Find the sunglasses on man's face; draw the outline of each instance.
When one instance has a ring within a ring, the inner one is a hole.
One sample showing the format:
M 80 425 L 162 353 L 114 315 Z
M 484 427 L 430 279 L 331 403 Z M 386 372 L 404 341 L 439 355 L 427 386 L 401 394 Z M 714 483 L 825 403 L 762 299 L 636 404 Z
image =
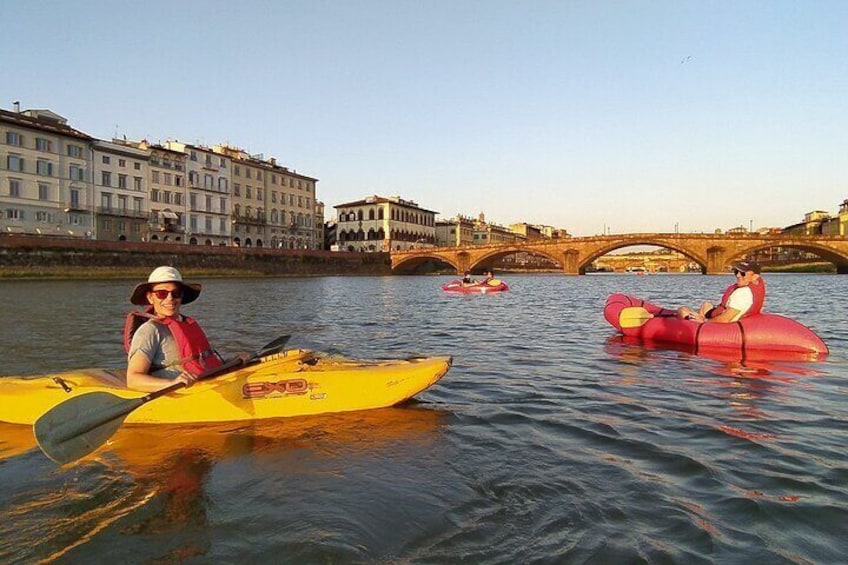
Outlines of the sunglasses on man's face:
M 744 277 L 745 276 L 747 272 L 746 271 L 742 271 L 737 269 L 733 269 L 732 271 L 734 275 L 738 276 L 740 275 Z
M 181 299 L 183 295 L 182 288 L 176 288 L 178 289 L 170 290 L 163 289 L 155 290 L 150 291 L 155 295 L 157 299 L 162 300 L 166 299 L 170 295 L 175 299 Z

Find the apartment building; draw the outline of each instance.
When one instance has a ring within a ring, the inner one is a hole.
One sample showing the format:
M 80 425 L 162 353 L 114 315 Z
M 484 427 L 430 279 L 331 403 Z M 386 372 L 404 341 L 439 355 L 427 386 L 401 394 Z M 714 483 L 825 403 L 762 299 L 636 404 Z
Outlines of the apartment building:
M 16 102 L 14 111 L 0 110 L 0 231 L 7 233 L 21 233 L 83 238 L 95 237 L 91 142 L 93 138 L 86 134 L 69 126 L 65 118 L 47 109 L 29 109 L 22 112 Z
M 185 238 L 188 243 L 194 245 L 231 245 L 230 161 L 229 157 L 215 152 L 212 148 L 169 140 L 164 143 L 165 148 L 186 154 L 185 164 L 187 183 L 186 190 L 187 198 L 186 209 Z
M 188 186 L 186 168 L 187 154 L 170 149 L 160 144 L 151 144 L 143 139 L 137 146 L 149 152 L 149 167 L 148 182 L 150 201 L 149 205 L 150 209 L 147 240 L 152 241 L 188 244 L 189 242 L 186 236 L 188 213 L 187 205 L 188 199 Z
M 364 199 L 335 206 L 337 213 L 337 240 L 340 251 L 385 252 L 413 248 L 422 244 L 435 245 L 435 212 L 422 208 L 415 202 L 397 197 L 382 197 L 374 195 Z
M 125 241 L 145 241 L 148 230 L 148 203 L 147 181 L 149 162 L 148 152 L 116 140 L 112 142 L 94 139 L 91 144 L 95 214 L 95 237 L 100 240 Z
M 456 217 L 445 220 L 437 220 L 435 226 L 435 245 L 441 247 L 464 246 L 473 245 L 474 219 L 461 215 L 457 215 Z

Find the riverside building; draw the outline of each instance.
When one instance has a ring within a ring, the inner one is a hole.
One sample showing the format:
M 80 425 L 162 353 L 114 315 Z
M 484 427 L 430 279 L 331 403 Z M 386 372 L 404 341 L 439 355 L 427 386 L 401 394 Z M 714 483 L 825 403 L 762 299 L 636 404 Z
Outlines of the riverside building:
M 69 126 L 65 118 L 47 109 L 31 109 L 20 111 L 19 103 L 15 103 L 15 111 L 0 110 L 0 233 L 21 233 L 92 239 L 95 235 L 94 211 L 94 195 L 91 142 L 94 138 Z
M 92 164 L 95 211 L 95 229 L 93 235 L 95 239 L 115 241 L 142 241 L 148 236 L 147 187 L 147 180 L 149 165 L 149 156 L 147 151 L 139 149 L 127 143 L 94 140 L 91 145 L 93 158 Z
M 393 250 L 401 250 L 424 246 L 431 246 L 435 244 L 435 212 L 422 208 L 415 202 L 397 197 L 382 197 L 374 195 L 364 199 L 335 206 L 337 213 L 337 242 L 339 251 L 372 252 L 387 252 Z
M 231 245 L 230 196 L 230 159 L 204 146 L 186 144 L 178 141 L 166 141 L 165 145 L 168 149 L 183 153 L 187 156 L 186 162 L 187 188 L 187 217 L 185 238 L 189 244 L 210 245 Z

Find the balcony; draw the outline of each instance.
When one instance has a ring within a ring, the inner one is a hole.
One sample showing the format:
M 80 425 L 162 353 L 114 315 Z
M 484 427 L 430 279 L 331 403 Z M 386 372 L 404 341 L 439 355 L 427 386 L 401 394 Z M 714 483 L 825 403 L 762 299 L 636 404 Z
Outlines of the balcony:
M 100 215 L 105 215 L 132 218 L 148 218 L 148 211 L 132 210 L 124 208 L 112 207 L 105 207 L 101 206 L 96 208 L 96 213 Z
M 249 216 L 245 214 L 241 214 L 231 213 L 232 224 L 253 225 L 263 226 L 267 225 L 267 217 L 264 213 L 258 216 Z

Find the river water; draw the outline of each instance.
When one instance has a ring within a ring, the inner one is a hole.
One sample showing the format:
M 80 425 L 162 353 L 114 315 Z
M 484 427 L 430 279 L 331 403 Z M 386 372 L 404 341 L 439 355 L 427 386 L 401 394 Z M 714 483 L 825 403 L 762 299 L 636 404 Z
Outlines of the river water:
M 622 291 L 670 306 L 717 298 L 731 277 L 688 275 L 506 276 L 511 292 L 485 296 L 450 296 L 438 290 L 445 277 L 338 277 L 204 281 L 203 296 L 184 310 L 199 319 L 221 352 L 252 351 L 279 334 L 292 334 L 292 345 L 360 358 L 453 355 L 454 367 L 439 383 L 405 407 L 342 415 L 276 421 L 257 425 L 121 429 L 110 445 L 76 465 L 59 468 L 31 446 L 29 429 L 0 425 L 0 563 L 85 562 L 160 563 L 844 563 L 848 552 L 848 323 L 844 304 L 848 276 L 770 274 L 766 310 L 787 315 L 813 328 L 832 349 L 825 361 L 741 363 L 621 342 L 601 316 L 607 294 Z M 6 282 L 0 282 L 2 375 L 41 374 L 91 366 L 121 367 L 120 328 L 134 281 Z

